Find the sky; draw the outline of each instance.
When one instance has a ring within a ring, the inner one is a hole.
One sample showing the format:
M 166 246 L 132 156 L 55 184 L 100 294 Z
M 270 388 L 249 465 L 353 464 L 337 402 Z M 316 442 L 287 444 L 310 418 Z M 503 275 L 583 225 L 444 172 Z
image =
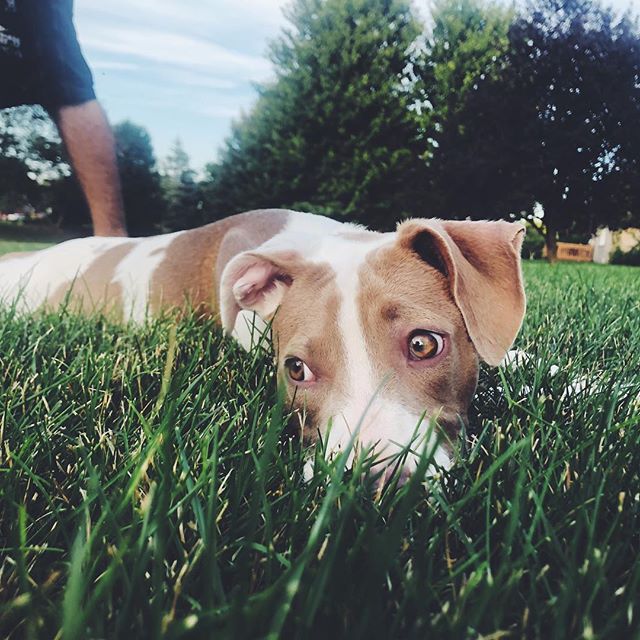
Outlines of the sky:
M 93 71 L 97 95 L 113 124 L 127 118 L 149 129 L 158 158 L 163 158 L 178 137 L 196 169 L 215 159 L 219 147 L 229 133 L 232 120 L 251 107 L 257 96 L 254 84 L 270 80 L 274 74 L 266 55 L 269 41 L 278 35 L 286 21 L 281 10 L 286 0 L 108 0 L 75 0 L 75 25 L 84 54 Z
M 158 159 L 164 158 L 178 137 L 190 157 L 194 168 L 199 169 L 216 158 L 218 149 L 230 132 L 232 121 L 248 110 L 257 98 L 256 84 L 273 79 L 273 69 L 267 57 L 268 43 L 278 35 L 287 23 L 282 11 L 288 0 L 75 0 L 75 21 L 81 46 L 93 71 L 97 95 L 114 124 L 127 118 L 149 129 Z M 630 4 L 640 9 L 640 0 L 609 0 L 615 8 L 625 8 Z M 429 0 L 416 0 L 421 15 L 426 15 Z

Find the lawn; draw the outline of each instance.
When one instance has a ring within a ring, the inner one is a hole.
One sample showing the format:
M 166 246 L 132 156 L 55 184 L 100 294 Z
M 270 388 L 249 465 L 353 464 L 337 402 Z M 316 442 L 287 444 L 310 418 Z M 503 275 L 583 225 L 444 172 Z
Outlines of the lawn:
M 528 262 L 525 267 L 529 303 L 526 321 L 516 344 L 534 355 L 530 365 L 513 370 L 483 368 L 466 451 L 460 463 L 425 486 L 417 475 L 409 484 L 375 493 L 360 473 L 345 473 L 339 460 L 327 464 L 318 458 L 314 480 L 304 483 L 302 447 L 288 436 L 270 365 L 262 354 L 243 354 L 212 325 L 164 318 L 141 328 L 114 326 L 103 318 L 79 319 L 63 313 L 16 319 L 10 311 L 0 311 L 0 636 L 12 638 L 328 638 L 632 638 L 640 635 L 640 329 L 640 269 Z M 565 394 L 568 384 L 585 376 L 586 391 Z
M 20 225 L 12 223 L 0 222 L 0 256 L 6 253 L 24 251 L 32 251 L 44 248 L 54 243 L 72 237 L 60 231 L 52 225 Z

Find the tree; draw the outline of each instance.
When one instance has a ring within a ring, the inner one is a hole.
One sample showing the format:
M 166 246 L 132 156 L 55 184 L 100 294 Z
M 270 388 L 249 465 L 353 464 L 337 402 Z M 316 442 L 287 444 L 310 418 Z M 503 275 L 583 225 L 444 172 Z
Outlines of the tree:
M 163 222 L 163 227 L 170 230 L 179 230 L 197 227 L 203 223 L 203 200 L 202 191 L 198 182 L 196 173 L 190 166 L 189 156 L 184 150 L 179 139 L 177 139 L 165 161 L 162 182 L 163 193 L 166 203 L 166 212 Z
M 508 32 L 513 18 L 512 9 L 484 0 L 434 0 L 431 13 L 432 26 L 416 66 L 424 112 L 424 124 L 430 128 L 430 132 L 438 140 L 450 121 L 464 108 L 469 94 L 475 90 L 479 81 L 496 75 L 502 67 L 509 44 Z
M 67 174 L 69 170 L 61 142 L 54 125 L 42 109 L 35 107 L 19 107 L 0 111 L 0 209 L 10 210 L 31 207 L 43 209 L 49 205 L 49 185 Z
M 86 235 L 92 234 L 90 211 L 79 182 L 74 174 L 69 174 L 49 183 L 47 190 L 47 200 L 51 208 L 51 219 L 58 227 Z
M 125 121 L 114 126 L 114 133 L 116 141 L 117 157 L 121 180 L 124 205 L 129 232 L 133 235 L 143 235 L 157 232 L 164 213 L 164 205 L 159 174 L 156 167 L 156 161 L 150 137 L 146 129 L 129 121 Z
M 589 236 L 599 224 L 620 225 L 629 222 L 640 203 L 640 109 L 640 43 L 636 22 L 627 14 L 617 21 L 611 11 L 590 0 L 535 0 L 509 30 L 509 49 L 498 74 L 479 80 L 457 117 L 457 136 L 439 169 L 444 174 L 455 175 L 468 186 L 453 197 L 451 208 L 454 215 L 515 215 L 524 210 L 532 217 L 535 203 L 540 203 L 545 214 L 540 225 L 550 259 L 555 259 L 557 234 Z
M 488 146 L 470 153 L 467 147 L 469 132 L 475 125 L 468 103 L 480 83 L 499 76 L 505 65 L 509 42 L 508 34 L 514 11 L 500 4 L 479 0 L 435 0 L 432 7 L 432 26 L 426 37 L 424 48 L 416 66 L 417 84 L 424 143 L 423 153 L 429 164 L 429 207 L 432 214 L 452 218 L 463 218 L 475 213 L 474 205 L 485 206 L 482 194 L 484 183 L 478 183 L 473 176 L 485 174 L 484 165 L 492 162 L 492 152 Z
M 277 80 L 263 89 L 255 109 L 236 124 L 221 153 L 220 161 L 208 167 L 208 215 L 213 218 L 253 207 L 274 206 L 298 206 L 357 219 L 382 227 L 390 227 L 401 215 L 420 214 L 422 198 L 415 195 L 424 191 L 425 163 L 420 159 L 415 114 L 410 108 L 413 101 L 410 70 L 414 57 L 414 44 L 420 29 L 407 0 L 297 0 L 288 10 L 289 27 L 270 49 Z
M 16 157 L 6 156 L 0 156 L 0 211 L 12 211 L 23 207 L 29 204 L 29 193 L 33 191 L 34 185 L 33 181 L 29 177 L 29 173 L 28 168 L 22 160 Z
M 589 235 L 600 224 L 618 225 L 631 216 L 632 207 L 640 205 L 640 135 L 638 129 L 640 118 L 640 41 L 636 24 L 628 14 L 617 22 L 611 11 L 588 0 L 541 0 L 531 5 L 529 14 L 516 22 L 511 31 L 512 51 L 513 89 L 531 97 L 527 115 L 526 145 L 520 145 L 526 165 L 536 170 L 519 176 L 520 181 L 544 208 L 544 231 L 549 257 L 555 259 L 557 233 L 571 232 Z

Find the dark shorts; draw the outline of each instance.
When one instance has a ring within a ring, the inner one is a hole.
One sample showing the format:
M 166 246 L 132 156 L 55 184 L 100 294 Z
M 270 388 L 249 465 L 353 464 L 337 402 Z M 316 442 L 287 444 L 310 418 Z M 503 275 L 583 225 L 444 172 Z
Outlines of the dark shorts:
M 73 23 L 73 0 L 0 0 L 0 108 L 28 104 L 40 104 L 52 112 L 63 106 L 81 104 L 95 98 L 92 75 L 82 55 Z

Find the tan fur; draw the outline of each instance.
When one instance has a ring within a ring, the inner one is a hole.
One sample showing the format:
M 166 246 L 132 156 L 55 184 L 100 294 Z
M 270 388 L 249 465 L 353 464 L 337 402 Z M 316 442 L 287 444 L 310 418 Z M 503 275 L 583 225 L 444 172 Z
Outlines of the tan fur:
M 479 354 L 489 364 L 498 365 L 518 333 L 525 310 L 525 298 L 520 266 L 520 250 L 525 229 L 521 225 L 502 221 L 488 222 L 421 220 L 409 220 L 398 227 L 399 242 L 410 251 L 420 251 L 419 245 L 426 239 L 433 245 L 426 249 L 436 254 L 449 278 L 453 298 L 462 314 L 469 334 Z
M 122 286 L 114 280 L 115 274 L 119 263 L 127 256 L 134 246 L 134 242 L 127 242 L 107 250 L 94 260 L 84 272 L 74 280 L 62 284 L 49 294 L 43 306 L 49 309 L 54 309 L 67 302 L 73 311 L 88 314 L 98 311 L 108 314 L 113 314 L 115 318 L 122 319 L 123 312 L 122 303 Z
M 317 436 L 317 427 L 326 425 L 332 408 L 344 402 L 344 385 L 348 364 L 345 360 L 344 347 L 339 330 L 338 317 L 340 298 L 336 284 L 335 273 L 329 265 L 306 263 L 301 256 L 288 255 L 284 258 L 274 255 L 272 259 L 277 263 L 280 270 L 292 278 L 291 284 L 283 301 L 272 320 L 272 335 L 278 366 L 278 376 L 284 383 L 291 406 L 296 410 L 295 427 L 302 430 L 306 440 L 314 440 Z M 318 378 L 310 394 L 303 388 L 296 388 L 287 381 L 288 373 L 284 366 L 287 357 L 296 357 L 304 360 Z
M 150 276 L 148 306 L 154 314 L 165 308 L 190 306 L 204 314 L 220 314 L 223 327 L 231 334 L 240 309 L 252 309 L 271 322 L 279 376 L 307 440 L 314 440 L 332 418 L 342 418 L 339 446 L 366 411 L 367 396 L 380 395 L 369 423 L 360 423 L 361 436 L 391 441 L 414 428 L 413 418 L 422 414 L 435 418 L 449 439 L 449 455 L 463 423 L 477 383 L 479 357 L 496 365 L 514 340 L 525 308 L 519 257 L 522 227 L 504 222 L 450 222 L 435 220 L 412 220 L 399 225 L 396 237 L 348 227 L 330 227 L 327 243 L 338 242 L 304 256 L 295 236 L 284 236 L 266 247 L 260 247 L 286 227 L 292 213 L 278 209 L 248 212 L 157 242 L 163 257 Z M 119 266 L 136 244 L 130 240 L 102 252 L 76 281 L 62 284 L 48 297 L 47 306 L 61 305 L 73 285 L 71 303 L 79 311 L 114 310 L 123 318 L 124 292 L 115 279 Z M 446 350 L 432 361 L 417 362 L 408 358 L 407 342 L 412 331 L 421 329 L 444 335 Z M 313 383 L 295 386 L 290 379 L 284 363 L 289 356 L 301 359 L 317 378 Z M 308 218 L 293 225 L 305 236 Z M 146 276 L 156 263 L 157 255 L 148 257 Z M 128 267 L 126 277 L 135 276 Z
M 218 289 L 222 270 L 231 258 L 242 251 L 258 246 L 276 234 L 285 226 L 288 216 L 285 211 L 269 210 L 258 210 L 237 215 L 181 234 L 167 247 L 164 258 L 152 276 L 150 287 L 150 308 L 155 313 L 164 308 L 176 307 L 183 308 L 187 303 L 202 313 L 219 313 Z
M 380 377 L 388 380 L 382 394 L 419 414 L 426 410 L 429 416 L 439 416 L 438 425 L 445 430 L 448 442 L 456 442 L 462 422 L 466 421 L 467 408 L 471 401 L 477 383 L 478 359 L 473 345 L 468 337 L 462 316 L 451 296 L 447 278 L 398 242 L 372 253 L 360 271 L 361 290 L 358 303 L 369 355 Z M 409 334 L 415 329 L 424 329 L 447 334 L 447 354 L 434 365 L 427 363 L 407 362 L 406 345 Z
M 491 361 L 502 358 L 514 337 L 522 317 L 523 305 L 519 258 L 520 227 L 506 223 L 453 223 L 450 236 L 440 221 L 419 221 L 401 224 L 396 241 L 372 250 L 359 270 L 358 313 L 376 380 L 386 380 L 381 396 L 417 415 L 424 413 L 435 418 L 447 437 L 442 444 L 451 453 L 467 414 L 477 383 L 480 356 Z M 287 286 L 281 286 L 277 298 L 279 305 L 272 327 L 280 376 L 298 414 L 305 417 L 306 437 L 311 437 L 349 402 L 344 382 L 352 363 L 346 362 L 339 312 L 343 302 L 334 272 L 329 265 L 314 265 L 293 251 L 264 255 L 257 253 L 246 256 L 247 265 L 263 260 L 273 266 L 273 272 Z M 407 340 L 415 329 L 430 330 L 445 336 L 446 352 L 432 363 L 409 361 L 407 357 Z M 309 388 L 292 385 L 284 365 L 287 356 L 302 359 L 318 379 Z M 339 234 L 357 242 L 380 240 L 381 234 L 363 231 Z M 435 240 L 429 247 L 436 255 L 423 256 L 414 243 L 424 233 Z M 509 309 L 510 318 L 495 320 L 488 315 L 485 297 L 498 309 Z M 232 283 L 242 277 L 246 265 L 239 264 L 225 287 L 231 300 Z M 491 263 L 491 255 L 497 255 L 495 268 Z M 229 318 L 235 317 L 235 307 Z

